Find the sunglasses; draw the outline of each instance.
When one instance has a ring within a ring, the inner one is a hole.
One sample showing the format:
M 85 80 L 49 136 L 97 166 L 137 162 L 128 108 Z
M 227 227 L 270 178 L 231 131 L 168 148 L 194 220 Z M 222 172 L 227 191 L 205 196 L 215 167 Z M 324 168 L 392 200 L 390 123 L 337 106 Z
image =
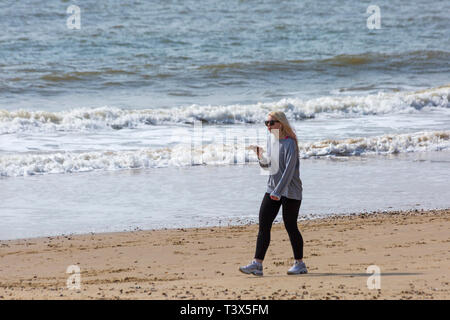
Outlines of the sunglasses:
M 273 126 L 276 122 L 280 122 L 277 120 L 268 120 L 264 121 L 264 122 L 267 127 L 268 125 Z

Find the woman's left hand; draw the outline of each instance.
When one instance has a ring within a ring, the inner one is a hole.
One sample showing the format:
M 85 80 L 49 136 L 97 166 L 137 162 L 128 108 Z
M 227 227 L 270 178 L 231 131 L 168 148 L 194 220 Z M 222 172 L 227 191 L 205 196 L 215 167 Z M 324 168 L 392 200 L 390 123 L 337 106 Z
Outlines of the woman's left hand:
M 281 199 L 275 196 L 271 195 L 270 198 L 273 200 L 279 201 Z

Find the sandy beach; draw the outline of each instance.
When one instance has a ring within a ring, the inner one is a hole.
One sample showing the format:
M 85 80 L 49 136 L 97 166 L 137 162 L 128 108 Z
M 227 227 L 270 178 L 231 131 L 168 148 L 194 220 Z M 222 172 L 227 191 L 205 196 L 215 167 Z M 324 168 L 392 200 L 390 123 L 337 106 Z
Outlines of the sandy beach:
M 264 277 L 246 275 L 239 272 L 237 267 L 248 263 L 253 255 L 257 229 L 257 225 L 125 232 L 79 235 L 0 241 L 0 299 L 366 299 L 450 299 L 450 264 L 450 209 L 442 210 L 371 213 L 298 222 L 305 241 L 305 261 L 309 269 L 307 275 L 289 276 L 285 273 L 293 261 L 288 237 L 283 224 L 273 224 L 272 239 L 264 264 Z M 80 267 L 80 288 L 72 289 L 67 288 L 67 279 L 74 274 L 65 273 L 71 264 Z M 370 274 L 365 271 L 373 264 L 380 268 L 380 289 L 369 289 L 367 283 Z

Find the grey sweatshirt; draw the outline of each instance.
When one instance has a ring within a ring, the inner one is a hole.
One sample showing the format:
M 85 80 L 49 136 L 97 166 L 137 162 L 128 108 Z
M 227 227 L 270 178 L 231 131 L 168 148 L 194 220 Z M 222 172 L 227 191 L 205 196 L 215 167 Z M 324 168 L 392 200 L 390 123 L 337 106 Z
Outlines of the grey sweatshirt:
M 281 198 L 281 196 L 288 198 L 300 200 L 302 199 L 302 182 L 300 178 L 299 169 L 300 166 L 299 155 L 296 149 L 295 140 L 291 138 L 284 139 L 279 139 L 279 162 L 278 169 L 275 173 L 271 173 L 268 180 L 267 191 L 271 195 Z M 265 170 L 269 170 L 271 165 L 275 161 L 271 157 L 272 151 L 271 153 L 272 145 L 270 139 L 268 139 L 267 148 L 267 157 L 263 157 L 259 161 L 260 166 Z M 276 138 L 271 136 L 271 140 Z M 274 155 L 277 152 L 273 152 Z

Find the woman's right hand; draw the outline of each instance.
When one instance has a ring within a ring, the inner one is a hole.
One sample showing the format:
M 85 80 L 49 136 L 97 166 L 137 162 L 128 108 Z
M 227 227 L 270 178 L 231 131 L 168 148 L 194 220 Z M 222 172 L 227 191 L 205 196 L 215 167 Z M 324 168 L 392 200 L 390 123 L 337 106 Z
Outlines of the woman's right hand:
M 255 145 L 251 145 L 250 144 L 249 149 L 252 149 L 257 155 L 258 159 L 261 159 L 263 152 L 264 151 L 263 148 Z

